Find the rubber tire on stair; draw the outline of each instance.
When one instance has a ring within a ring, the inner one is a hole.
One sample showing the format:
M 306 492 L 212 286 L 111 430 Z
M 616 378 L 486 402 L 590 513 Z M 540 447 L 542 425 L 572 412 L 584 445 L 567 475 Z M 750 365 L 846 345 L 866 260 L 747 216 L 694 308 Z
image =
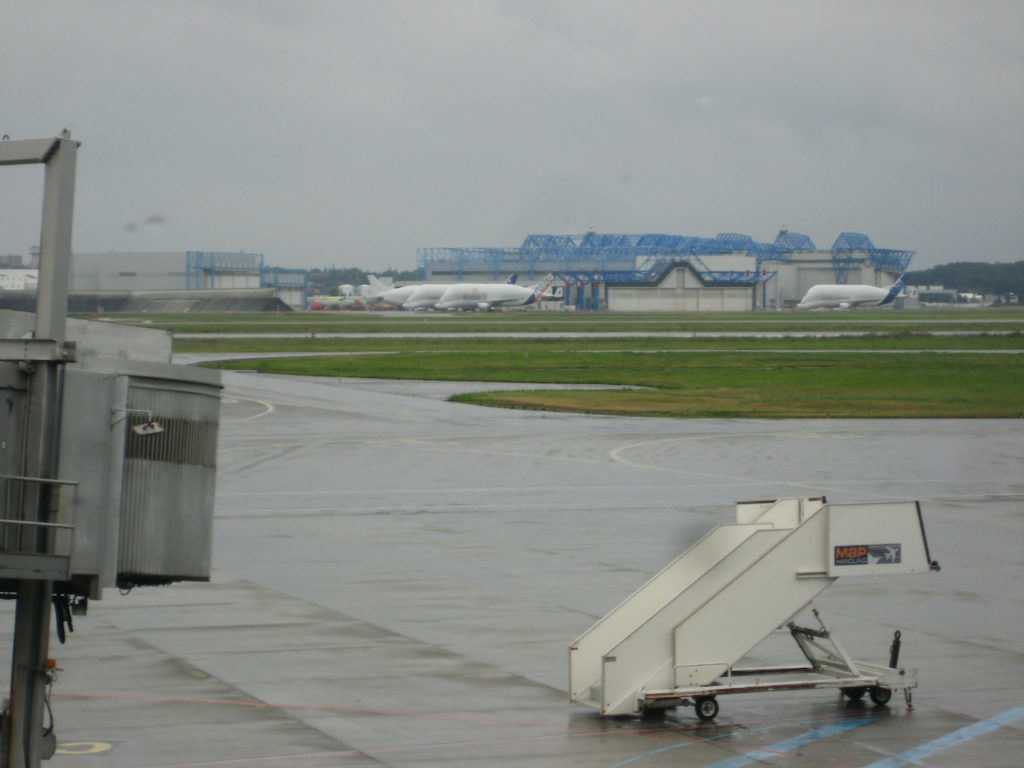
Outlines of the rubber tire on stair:
M 719 712 L 719 706 L 715 697 L 700 697 L 695 700 L 695 710 L 699 719 L 703 721 L 713 721 Z
M 876 686 L 871 688 L 869 692 L 870 699 L 874 704 L 879 706 L 887 704 L 890 700 L 892 696 L 892 690 L 890 689 L 878 687 Z

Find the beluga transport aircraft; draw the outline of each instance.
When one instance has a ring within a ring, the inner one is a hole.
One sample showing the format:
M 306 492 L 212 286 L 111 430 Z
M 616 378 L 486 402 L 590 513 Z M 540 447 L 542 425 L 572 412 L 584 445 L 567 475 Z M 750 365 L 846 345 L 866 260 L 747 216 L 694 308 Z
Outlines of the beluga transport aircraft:
M 397 306 L 401 306 L 413 293 L 419 286 L 417 283 L 396 288 L 390 288 L 376 277 L 372 275 L 368 275 L 368 279 L 373 291 L 373 296 L 379 301 Z
M 513 307 L 526 306 L 537 302 L 554 281 L 554 275 L 550 273 L 533 286 L 522 286 L 505 283 L 458 283 L 450 286 L 434 306 L 435 309 L 468 309 L 489 310 L 498 307 Z
M 845 309 L 857 307 L 877 307 L 891 303 L 900 295 L 905 286 L 905 275 L 901 275 L 889 289 L 860 284 L 850 285 L 822 284 L 812 286 L 797 305 L 797 309 Z
M 407 310 L 419 310 L 434 309 L 436 304 L 442 297 L 447 289 L 451 287 L 453 283 L 426 283 L 418 286 L 401 306 Z M 505 282 L 509 284 L 516 284 L 518 273 L 513 273 Z

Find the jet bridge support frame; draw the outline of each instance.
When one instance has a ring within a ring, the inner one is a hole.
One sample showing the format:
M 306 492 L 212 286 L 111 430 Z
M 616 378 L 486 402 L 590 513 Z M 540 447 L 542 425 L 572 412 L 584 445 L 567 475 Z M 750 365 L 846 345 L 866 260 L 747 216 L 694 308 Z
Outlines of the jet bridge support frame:
M 11 516 L 20 523 L 24 549 L 34 554 L 46 555 L 55 532 L 46 525 L 53 522 L 55 508 L 57 433 L 62 366 L 73 354 L 65 343 L 68 286 L 70 277 L 71 242 L 76 166 L 78 145 L 66 130 L 55 139 L 0 141 L 0 167 L 10 165 L 43 164 L 45 168 L 38 286 L 33 339 L 49 344 L 56 350 L 52 359 L 23 361 L 30 377 L 21 477 L 32 479 L 21 489 L 19 509 L 3 511 L 3 519 Z M 45 571 L 40 577 L 19 579 L 17 591 L 10 691 L 0 739 L 0 765 L 4 768 L 37 768 L 56 746 L 51 733 L 43 728 L 43 710 L 51 673 L 47 665 L 53 580 Z

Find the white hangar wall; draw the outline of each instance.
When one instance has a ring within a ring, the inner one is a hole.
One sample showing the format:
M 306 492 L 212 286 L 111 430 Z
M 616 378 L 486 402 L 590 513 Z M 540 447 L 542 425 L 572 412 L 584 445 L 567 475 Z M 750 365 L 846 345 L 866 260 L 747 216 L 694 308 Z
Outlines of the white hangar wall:
M 780 291 L 784 301 L 788 303 L 797 301 L 813 286 L 819 284 L 837 284 L 835 263 L 831 252 L 823 251 L 792 253 L 791 261 L 779 264 L 778 278 L 780 282 Z M 879 287 L 888 287 L 899 278 L 900 273 L 874 268 L 866 253 L 854 253 L 851 260 L 847 265 L 847 284 L 864 284 Z
M 306 309 L 309 271 L 265 266 L 263 253 L 173 251 L 168 252 L 74 252 L 71 261 L 70 290 L 79 293 L 113 293 L 183 291 L 211 293 L 217 291 L 248 291 L 270 288 L 275 295 L 294 309 Z
M 794 252 L 788 261 L 766 261 L 759 263 L 753 257 L 737 254 L 709 255 L 702 258 L 703 266 L 722 274 L 731 273 L 737 277 L 730 282 L 705 282 L 697 271 L 682 263 L 669 268 L 660 279 L 649 282 L 598 282 L 596 308 L 594 275 L 601 273 L 597 266 L 583 270 L 584 276 L 576 280 L 572 272 L 565 283 L 565 272 L 556 272 L 556 281 L 541 309 L 559 309 L 560 303 L 549 298 L 558 291 L 563 300 L 561 304 L 589 309 L 597 308 L 615 312 L 697 312 L 767 310 L 783 309 L 795 306 L 812 285 L 837 283 L 835 263 L 831 251 Z M 847 283 L 888 287 L 899 277 L 899 273 L 873 268 L 867 253 L 853 252 L 847 266 Z M 483 272 L 466 270 L 463 275 L 464 282 L 496 282 L 492 276 Z M 457 276 L 437 271 L 430 275 L 431 281 L 456 282 Z M 528 285 L 540 277 L 525 270 L 519 272 L 518 284 Z M 766 272 L 763 284 L 755 279 L 759 268 Z
M 742 311 L 750 309 L 752 300 L 752 287 L 748 285 L 705 285 L 693 271 L 685 266 L 677 266 L 667 271 L 660 282 L 655 285 L 606 285 L 607 307 L 609 311 L 626 312 Z
M 776 310 L 795 306 L 811 286 L 822 283 L 831 284 L 836 282 L 835 268 L 830 251 L 794 254 L 790 262 L 767 262 L 762 265 L 769 275 L 764 283 L 736 282 L 727 284 L 705 283 L 696 272 L 684 265 L 674 266 L 656 283 L 619 284 L 610 283 L 602 287 L 601 298 L 608 311 L 635 312 L 743 311 L 754 309 Z M 887 287 L 898 279 L 900 273 L 875 269 L 866 258 L 849 264 L 847 283 Z M 713 268 L 720 269 L 722 264 L 713 257 L 705 257 L 704 262 Z M 732 260 L 729 268 L 742 270 L 742 265 Z M 757 269 L 751 258 L 750 271 Z
M 191 264 L 189 252 L 173 251 L 169 252 L 75 252 L 72 256 L 70 289 L 76 291 L 105 291 L 219 289 L 248 289 L 261 287 L 262 259 L 261 254 L 212 254 L 210 258 Z
M 187 265 L 185 252 L 84 252 L 75 252 L 72 256 L 70 283 L 70 290 L 81 291 L 181 290 L 187 289 Z

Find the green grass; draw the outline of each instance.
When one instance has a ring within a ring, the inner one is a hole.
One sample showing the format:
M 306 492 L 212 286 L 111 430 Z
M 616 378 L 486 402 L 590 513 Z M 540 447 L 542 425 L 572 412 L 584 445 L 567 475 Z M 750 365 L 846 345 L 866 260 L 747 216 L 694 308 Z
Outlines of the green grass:
M 738 313 L 581 313 L 555 312 L 443 313 L 311 312 L 183 315 L 115 315 L 103 317 L 108 321 L 143 325 L 172 331 L 177 334 L 272 333 L 308 334 L 343 333 L 377 334 L 386 333 L 472 333 L 486 331 L 552 332 L 569 330 L 587 333 L 628 331 L 632 332 L 735 331 L 870 331 L 895 332 L 899 329 L 922 328 L 933 331 L 962 329 L 1024 332 L 1024 309 L 1007 307 L 969 310 L 942 309 L 901 312 L 886 311 Z
M 470 351 L 482 349 L 508 349 L 514 352 L 550 348 L 561 350 L 616 351 L 626 349 L 631 351 L 698 350 L 806 350 L 817 351 L 837 349 L 843 351 L 873 350 L 1011 350 L 1024 348 L 1024 334 L 1015 331 L 1008 335 L 994 333 L 978 336 L 932 336 L 902 331 L 890 334 L 879 333 L 861 337 L 826 338 L 794 337 L 766 338 L 681 338 L 645 337 L 622 339 L 596 333 L 570 340 L 557 336 L 523 339 L 508 339 L 461 337 L 403 339 L 380 337 L 365 338 L 346 336 L 331 338 L 322 335 L 297 338 L 175 338 L 175 352 L 248 353 L 312 352 L 316 353 L 337 352 L 342 353 L 392 351 Z
M 271 373 L 321 376 L 614 385 L 635 389 L 624 391 L 531 391 L 458 395 L 455 399 L 484 405 L 660 416 L 789 418 L 794 417 L 969 417 L 1018 418 L 1024 415 L 1024 355 L 979 353 L 899 352 L 893 354 L 851 349 L 846 351 L 698 349 L 683 347 L 652 352 L 572 350 L 562 344 L 514 345 L 494 341 L 474 347 L 461 343 L 459 349 L 418 348 L 387 354 L 270 359 L 222 363 L 218 367 L 251 369 Z
M 828 418 L 1024 418 L 1024 353 L 1024 338 L 1024 309 L 1003 308 L 983 310 L 665 314 L 547 313 L 288 313 L 281 315 L 232 315 L 117 317 L 117 321 L 173 330 L 176 352 L 245 352 L 268 355 L 267 359 L 219 363 L 218 367 L 318 376 L 613 385 L 616 390 L 533 390 L 464 394 L 452 399 L 493 406 L 677 417 Z M 766 338 L 708 337 L 672 338 L 653 333 L 728 333 L 737 332 L 782 334 Z M 552 333 L 538 338 L 473 337 L 469 333 Z M 834 338 L 784 335 L 852 331 L 870 335 Z M 324 357 L 273 358 L 279 352 L 316 352 Z M 389 337 L 381 334 L 415 334 L 412 338 Z M 614 337 L 625 330 L 640 336 Z M 267 339 L 257 334 L 288 334 Z M 228 333 L 245 335 L 239 338 L 223 338 Z M 444 332 L 444 338 L 421 335 Z M 582 334 L 570 339 L 559 334 Z
M 480 393 L 456 396 L 457 401 L 486 405 L 566 410 L 587 412 L 682 417 L 833 418 L 1024 417 L 1024 397 L 1014 379 L 1024 373 L 1024 361 L 1015 361 L 1010 371 L 1003 356 L 980 355 L 954 356 L 930 353 L 908 356 L 862 354 L 853 359 L 843 354 L 808 355 L 695 353 L 684 362 L 660 359 L 658 369 L 632 373 L 628 378 L 644 380 L 655 389 L 612 392 L 575 390 L 569 391 Z

